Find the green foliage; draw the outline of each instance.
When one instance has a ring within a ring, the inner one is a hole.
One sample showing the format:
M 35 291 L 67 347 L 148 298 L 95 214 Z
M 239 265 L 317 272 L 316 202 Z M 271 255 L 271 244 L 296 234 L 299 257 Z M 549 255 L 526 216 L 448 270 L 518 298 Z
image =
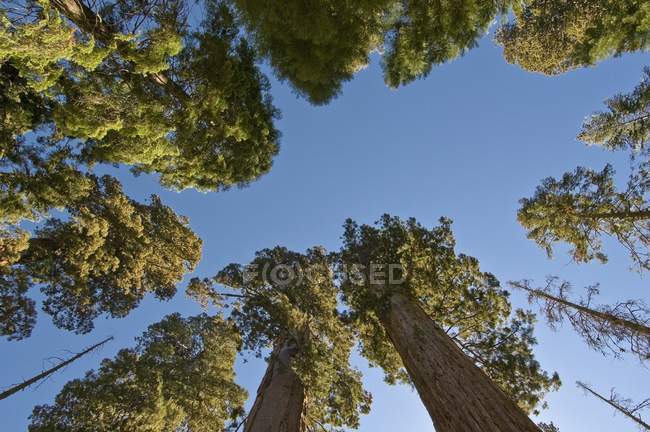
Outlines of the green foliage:
M 35 302 L 25 295 L 31 286 L 28 275 L 23 271 L 12 269 L 13 265 L 17 262 L 28 247 L 29 236 L 26 232 L 18 230 L 12 231 L 0 231 L 0 335 L 8 336 L 9 340 L 29 337 L 36 320 Z
M 440 0 L 436 1 L 422 0 L 395 1 L 400 6 L 395 6 L 399 12 L 399 16 L 391 25 L 385 36 L 384 70 L 386 83 L 392 87 L 397 87 L 428 75 L 433 66 L 445 63 L 456 58 L 477 45 L 477 40 L 484 35 L 497 16 L 506 13 L 511 0 Z
M 45 312 L 53 316 L 55 326 L 78 332 L 91 331 L 93 319 L 104 313 L 114 317 L 123 317 L 134 308 L 149 291 L 161 299 L 170 299 L 176 292 L 175 286 L 185 274 L 193 269 L 200 258 L 201 242 L 187 226 L 187 220 L 177 215 L 154 195 L 149 204 L 140 204 L 125 196 L 117 179 L 107 176 L 100 178 L 88 175 L 86 179 L 92 186 L 87 195 L 66 205 L 70 218 L 65 220 L 51 218 L 35 230 L 34 236 L 20 255 L 7 264 L 7 277 L 14 280 L 13 302 L 18 302 L 28 285 L 39 284 L 45 297 L 43 305 Z M 20 315 L 12 319 L 19 321 Z
M 254 260 L 247 267 L 231 264 L 218 273 L 214 281 L 236 289 L 242 297 L 236 304 L 231 316 L 241 331 L 245 348 L 260 354 L 263 349 L 286 342 L 294 343 L 298 350 L 291 363 L 305 388 L 306 414 L 308 427 L 328 424 L 337 429 L 345 427 L 358 428 L 360 414 L 369 412 L 370 395 L 363 390 L 360 373 L 349 366 L 349 357 L 355 339 L 337 312 L 337 289 L 334 285 L 328 257 L 321 248 L 309 249 L 304 255 L 279 247 L 258 251 Z
M 524 410 L 531 412 L 546 392 L 560 384 L 557 375 L 550 376 L 541 369 L 532 352 L 532 347 L 536 342 L 532 335 L 533 315 L 517 310 L 510 320 L 511 308 L 507 294 L 493 275 L 481 271 L 476 258 L 454 253 L 455 244 L 450 220 L 443 218 L 440 225 L 430 230 L 417 223 L 414 219 L 403 220 L 385 214 L 376 226 L 358 225 L 350 219 L 345 223 L 344 244 L 339 259 L 339 274 L 344 300 L 350 309 L 349 317 L 358 331 L 362 344 L 362 353 L 372 364 L 383 368 L 388 382 L 408 381 L 408 375 L 382 324 L 382 318 L 388 310 L 391 295 L 397 293 L 414 298 L 430 318 L 450 335 L 469 357 L 490 376 L 495 383 Z M 382 283 L 373 282 L 369 271 L 371 263 L 386 273 Z M 390 283 L 390 265 L 398 265 L 401 270 Z
M 279 134 L 273 123 L 279 112 L 273 107 L 268 91 L 269 84 L 256 66 L 254 52 L 240 36 L 229 7 L 222 1 L 204 2 L 204 23 L 196 28 L 189 28 L 186 17 L 189 1 L 167 0 L 161 2 L 104 2 L 102 9 L 94 10 L 80 1 L 70 8 L 67 1 L 23 3 L 17 8 L 2 7 L 0 12 L 4 18 L 0 42 L 0 66 L 14 72 L 5 88 L 13 91 L 4 97 L 11 100 L 9 128 L 3 128 L 3 142 L 20 143 L 25 136 L 44 136 L 53 143 L 74 140 L 77 151 L 69 156 L 90 167 L 97 163 L 123 163 L 132 165 L 135 172 L 159 173 L 163 185 L 177 189 L 219 190 L 234 185 L 245 185 L 267 172 L 278 149 Z M 35 110 L 33 104 L 16 96 L 16 82 L 48 108 L 41 117 L 27 115 Z
M 324 104 L 340 93 L 342 84 L 367 65 L 372 52 L 382 53 L 386 83 L 394 88 L 427 75 L 433 66 L 452 60 L 474 46 L 498 14 L 506 11 L 510 1 L 446 0 L 442 1 L 402 0 L 356 1 L 326 0 L 271 2 L 256 0 L 235 0 L 243 21 L 252 36 L 261 54 L 267 57 L 280 79 L 289 81 L 298 94 L 307 97 L 313 104 Z
M 602 251 L 601 235 L 612 236 L 628 250 L 635 265 L 644 270 L 650 269 L 650 255 L 648 251 L 650 228 L 650 210 L 647 205 L 647 189 L 641 176 L 634 176 L 630 179 L 626 191 L 617 192 L 613 177 L 614 171 L 609 164 L 600 172 L 580 167 L 573 172 L 565 173 L 561 179 L 547 178 L 538 187 L 533 197 L 520 200 L 521 206 L 518 213 L 518 220 L 527 231 L 528 238 L 533 240 L 551 255 L 554 244 L 561 241 L 570 244 L 572 248 L 570 252 L 572 258 L 578 262 L 587 262 L 595 259 L 606 263 L 607 257 Z
M 127 431 L 142 432 L 167 432 L 185 430 L 195 432 L 222 431 L 227 423 L 242 415 L 246 392 L 235 383 L 233 365 L 240 343 L 239 337 L 234 327 L 218 316 L 210 317 L 204 314 L 188 318 L 174 314 L 153 325 L 138 339 L 136 348 L 123 349 L 112 359 L 105 359 L 98 371 L 89 371 L 84 378 L 70 381 L 57 396 L 53 405 L 36 406 L 31 417 L 30 432 L 53 432 L 57 431 L 78 432 L 93 430 L 99 432 Z
M 591 144 L 599 145 L 610 150 L 617 150 L 629 148 L 635 153 L 648 153 L 646 144 L 650 139 L 650 68 L 645 67 L 644 76 L 640 84 L 630 94 L 620 94 L 606 101 L 608 111 L 595 113 L 584 125 L 578 138 L 582 141 Z
M 611 56 L 620 55 L 624 53 L 648 49 L 650 45 L 650 5 L 644 0 L 524 0 L 520 6 L 515 9 L 515 20 L 503 26 L 498 32 L 497 40 L 504 48 L 504 56 L 509 62 L 518 64 L 526 70 L 540 72 L 551 75 L 562 73 L 575 68 L 592 65 Z

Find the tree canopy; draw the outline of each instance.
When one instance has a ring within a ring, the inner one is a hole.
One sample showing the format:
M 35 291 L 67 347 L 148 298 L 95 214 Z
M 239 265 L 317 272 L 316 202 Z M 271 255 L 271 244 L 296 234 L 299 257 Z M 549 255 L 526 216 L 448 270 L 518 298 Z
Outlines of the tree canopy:
M 551 75 L 558 74 L 580 67 L 592 65 L 611 56 L 617 56 L 627 52 L 646 50 L 650 47 L 650 8 L 645 0 L 524 0 L 514 10 L 514 20 L 500 28 L 497 35 L 497 40 L 504 48 L 504 55 L 507 61 L 520 65 L 524 69 Z
M 240 35 L 230 7 L 218 0 L 202 2 L 204 19 L 200 26 L 191 25 L 189 18 L 191 3 L 179 0 L 132 2 L 99 2 L 93 9 L 81 0 L 15 0 L 0 9 L 0 57 L 3 98 L 9 103 L 3 109 L 2 154 L 16 160 L 28 135 L 31 142 L 37 136 L 41 141 L 40 157 L 64 145 L 68 150 L 68 158 L 89 166 L 98 163 L 122 163 L 131 165 L 135 172 L 159 173 L 162 185 L 178 189 L 218 190 L 234 185 L 244 185 L 268 171 L 278 148 L 278 133 L 272 124 L 278 113 L 271 103 L 267 81 L 255 64 L 255 53 Z
M 317 104 L 326 103 L 340 92 L 342 84 L 368 64 L 371 53 L 378 52 L 382 55 L 386 83 L 394 88 L 427 75 L 433 66 L 452 60 L 474 46 L 479 38 L 483 36 L 497 15 L 506 12 L 511 1 L 446 0 L 433 2 L 418 0 L 390 0 L 350 2 L 338 0 L 329 0 L 270 2 L 255 0 L 235 0 L 242 19 L 261 54 L 268 58 L 279 78 L 288 80 L 297 92 Z
M 533 411 L 545 393 L 560 384 L 557 375 L 549 376 L 534 358 L 532 347 L 536 342 L 533 334 L 534 314 L 521 310 L 516 310 L 513 316 L 507 292 L 501 289 L 497 280 L 492 274 L 481 271 L 477 258 L 455 253 L 455 243 L 449 219 L 440 219 L 440 225 L 428 230 L 412 218 L 405 221 L 385 214 L 375 226 L 359 225 L 350 219 L 346 223 L 339 263 L 343 298 L 350 309 L 350 317 L 362 343 L 362 353 L 372 364 L 383 368 L 388 382 L 408 381 L 409 377 L 381 321 L 391 295 L 398 293 L 415 299 L 428 316 L 453 339 L 464 352 L 514 401 L 526 412 Z M 384 272 L 381 283 L 373 282 L 368 272 L 371 264 Z M 399 273 L 391 284 L 389 279 L 391 266 L 398 265 Z
M 36 406 L 31 417 L 30 432 L 59 431 L 79 432 L 92 430 L 99 432 L 128 431 L 147 432 L 164 432 L 184 430 L 195 432 L 222 430 L 242 415 L 246 392 L 234 382 L 233 364 L 241 342 L 235 327 L 218 316 L 211 317 L 204 314 L 184 319 L 178 314 L 173 314 L 152 325 L 138 338 L 136 347 L 123 349 L 112 359 L 105 359 L 98 370 L 87 372 L 84 378 L 73 380 L 66 384 L 56 398 L 54 404 Z
M 27 295 L 28 289 L 37 284 L 44 295 L 43 310 L 52 316 L 56 326 L 78 332 L 89 332 L 93 326 L 93 319 L 102 314 L 118 317 L 126 316 L 149 291 L 161 299 L 170 299 L 176 291 L 176 283 L 199 262 L 201 251 L 201 242 L 189 228 L 186 219 L 178 216 L 156 196 L 152 196 L 149 204 L 142 204 L 127 198 L 116 179 L 106 176 L 100 178 L 86 174 L 82 178 L 88 187 L 85 195 L 71 200 L 66 204 L 67 219 L 51 217 L 36 228 L 32 236 L 19 228 L 0 230 L 0 249 L 3 253 L 0 263 L 0 287 L 3 299 L 0 326 L 3 335 L 18 339 L 29 336 L 35 321 L 35 304 Z M 4 207 L 10 217 L 21 214 L 25 194 L 11 192 L 3 197 L 16 204 L 12 213 L 11 206 Z M 44 183 L 46 189 L 52 185 Z
M 193 281 L 197 293 L 196 285 L 209 287 L 216 282 L 237 290 L 238 301 L 234 305 L 231 317 L 241 331 L 244 347 L 259 355 L 266 349 L 291 340 L 297 351 L 291 364 L 305 389 L 304 417 L 308 428 L 320 425 L 329 425 L 337 429 L 345 427 L 358 428 L 360 414 L 369 412 L 370 396 L 362 387 L 360 372 L 349 365 L 349 356 L 354 343 L 354 336 L 337 311 L 337 289 L 333 282 L 330 261 L 324 250 L 317 248 L 307 250 L 304 254 L 293 252 L 281 247 L 258 251 L 253 261 L 247 266 L 232 264 L 224 268 L 212 279 Z
M 566 173 L 559 179 L 548 177 L 538 187 L 533 197 L 520 200 L 521 206 L 518 213 L 518 220 L 527 231 L 528 238 L 533 240 L 547 251 L 548 255 L 552 257 L 553 247 L 557 242 L 565 242 L 572 246 L 570 253 L 573 259 L 578 262 L 586 262 L 596 259 L 602 262 L 607 262 L 607 256 L 602 250 L 602 235 L 613 237 L 627 249 L 635 265 L 642 270 L 650 269 L 649 239 L 650 231 L 650 210 L 647 205 L 647 188 L 642 178 L 636 175 L 631 178 L 626 189 L 622 191 L 617 191 L 612 167 L 608 165 L 601 172 L 579 167 L 573 172 Z

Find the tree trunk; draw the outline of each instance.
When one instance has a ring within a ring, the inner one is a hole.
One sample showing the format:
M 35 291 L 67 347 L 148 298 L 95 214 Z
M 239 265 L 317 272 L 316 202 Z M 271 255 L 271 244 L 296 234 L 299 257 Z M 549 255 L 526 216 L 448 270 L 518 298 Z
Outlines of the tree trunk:
M 302 420 L 304 401 L 304 389 L 302 383 L 291 367 L 291 361 L 296 352 L 296 347 L 288 342 L 284 342 L 275 349 L 268 364 L 267 370 L 258 389 L 256 399 L 246 420 L 243 432 L 301 432 L 305 430 Z
M 58 370 L 65 367 L 81 357 L 103 345 L 114 338 L 111 336 L 100 342 L 75 355 L 67 360 L 63 361 L 57 365 L 17 385 L 13 386 L 7 390 L 0 393 L 0 400 L 4 399 L 16 393 L 25 389 L 30 386 L 54 373 Z
M 614 315 L 591 309 L 564 299 L 553 296 L 540 290 L 525 287 L 517 285 L 517 287 L 523 289 L 533 296 L 540 297 L 545 299 L 568 307 L 592 317 L 601 320 L 608 322 L 620 327 L 626 328 L 630 330 L 650 337 L 650 329 L 642 324 L 621 318 Z
M 578 381 L 577 385 L 584 390 L 590 393 L 602 401 L 606 403 L 630 419 L 635 422 L 646 430 L 650 431 L 650 424 L 645 422 L 638 416 L 633 414 L 629 410 L 610 399 L 608 399 L 598 393 L 582 382 Z
M 401 294 L 392 294 L 390 302 L 390 308 L 381 318 L 382 323 L 387 331 L 429 414 L 437 432 L 539 432 L 538 428 L 516 404 L 511 400 L 472 362 L 443 330 L 434 323 L 415 300 Z

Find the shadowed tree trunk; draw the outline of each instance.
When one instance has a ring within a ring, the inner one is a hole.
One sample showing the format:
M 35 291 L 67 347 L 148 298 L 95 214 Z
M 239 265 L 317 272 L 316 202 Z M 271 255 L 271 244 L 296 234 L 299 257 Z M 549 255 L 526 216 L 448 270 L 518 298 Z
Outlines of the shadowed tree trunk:
M 66 360 L 61 362 L 57 365 L 44 371 L 41 373 L 17 385 L 13 386 L 7 390 L 0 393 L 0 400 L 4 399 L 20 391 L 24 390 L 28 387 L 45 378 L 75 361 L 81 357 L 91 352 L 114 338 L 111 336 Z
M 296 346 L 288 342 L 284 342 L 271 356 L 266 372 L 258 389 L 256 399 L 245 423 L 244 432 L 301 432 L 305 430 L 302 420 L 304 401 L 304 388 L 299 378 L 291 368 L 291 362 L 297 350 Z
M 472 362 L 443 330 L 435 324 L 415 300 L 401 294 L 392 294 L 388 311 L 380 318 L 432 419 L 436 432 L 540 432 L 538 428 L 516 404 L 511 400 Z

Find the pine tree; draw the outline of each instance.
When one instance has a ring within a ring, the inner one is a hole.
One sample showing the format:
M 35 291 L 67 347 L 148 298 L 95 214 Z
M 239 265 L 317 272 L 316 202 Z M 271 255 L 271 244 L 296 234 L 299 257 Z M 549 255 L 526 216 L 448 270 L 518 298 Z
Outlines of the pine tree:
M 369 411 L 370 396 L 362 387 L 360 373 L 349 366 L 349 357 L 355 339 L 337 311 L 337 289 L 333 282 L 329 258 L 321 248 L 308 249 L 303 255 L 280 247 L 258 251 L 254 260 L 247 266 L 232 264 L 222 269 L 214 279 L 193 280 L 193 292 L 210 290 L 215 282 L 237 290 L 236 301 L 231 317 L 241 331 L 245 348 L 259 355 L 267 348 L 271 349 L 266 373 L 259 387 L 254 404 L 246 419 L 244 430 L 248 432 L 271 431 L 306 431 L 329 426 L 338 430 L 358 427 L 360 415 Z
M 602 262 L 607 262 L 607 255 L 602 252 L 601 236 L 605 235 L 613 237 L 627 249 L 635 265 L 641 270 L 650 270 L 650 209 L 647 204 L 647 188 L 641 175 L 631 176 L 626 190 L 617 192 L 613 177 L 614 171 L 608 164 L 601 172 L 579 167 L 573 172 L 563 174 L 562 179 L 546 178 L 538 188 L 533 197 L 520 200 L 521 206 L 518 213 L 518 220 L 527 231 L 528 238 L 533 240 L 547 251 L 548 255 L 552 256 L 554 243 L 562 241 L 572 245 L 571 256 L 576 262 L 586 262 L 596 259 Z
M 35 304 L 27 295 L 28 289 L 37 284 L 44 295 L 43 308 L 53 319 L 56 326 L 82 333 L 91 331 L 93 319 L 104 313 L 114 317 L 123 317 L 133 309 L 148 292 L 161 299 L 170 299 L 175 293 L 177 284 L 186 273 L 194 269 L 200 258 L 201 242 L 189 228 L 185 218 L 177 216 L 170 208 L 163 205 L 158 197 L 152 196 L 149 205 L 136 202 L 125 196 L 117 179 L 107 176 L 99 178 L 86 174 L 83 178 L 88 186 L 87 194 L 69 203 L 66 208 L 70 217 L 64 220 L 50 217 L 34 231 L 33 236 L 19 229 L 0 230 L 0 290 L 3 300 L 0 312 L 0 329 L 2 334 L 14 339 L 28 337 L 35 322 Z M 30 194 L 16 193 L 14 197 L 18 208 Z
M 476 45 L 476 41 L 483 36 L 497 15 L 506 12 L 511 1 L 446 0 L 434 2 L 418 0 L 369 0 L 350 2 L 339 0 L 329 0 L 269 2 L 257 0 L 235 0 L 242 18 L 261 54 L 267 57 L 280 79 L 288 80 L 295 90 L 315 104 L 324 104 L 340 93 L 342 84 L 367 65 L 372 52 L 382 53 L 386 84 L 397 87 L 427 75 L 433 66 L 452 60 Z
M 508 62 L 517 64 L 527 70 L 552 75 L 559 74 L 575 68 L 592 65 L 609 57 L 621 55 L 627 52 L 646 50 L 650 47 L 650 9 L 644 0 L 524 0 L 514 10 L 515 20 L 501 27 L 497 34 L 497 40 L 504 48 L 504 56 Z
M 647 399 L 640 403 L 636 404 L 630 400 L 622 398 L 612 389 L 609 399 L 595 391 L 588 385 L 578 381 L 577 384 L 579 388 L 581 388 L 609 405 L 636 423 L 640 430 L 650 431 L 650 425 L 641 418 L 640 411 L 650 407 L 650 399 Z
M 647 144 L 650 140 L 650 68 L 645 67 L 642 82 L 629 94 L 620 94 L 606 101 L 607 111 L 595 113 L 586 121 L 578 138 L 585 143 L 601 146 L 609 150 L 620 150 L 629 149 L 635 154 L 647 155 L 649 150 Z
M 476 259 L 456 252 L 450 221 L 443 218 L 440 226 L 430 230 L 420 225 L 413 218 L 406 221 L 384 215 L 377 226 L 359 225 L 349 219 L 345 224 L 344 245 L 340 254 L 339 273 L 343 298 L 350 310 L 350 317 L 362 342 L 362 353 L 372 364 L 383 368 L 388 382 L 407 381 L 415 386 L 438 431 L 539 431 L 525 413 L 535 410 L 545 392 L 560 384 L 557 375 L 550 376 L 540 368 L 532 353 L 534 315 L 520 310 L 510 319 L 511 307 L 504 292 L 493 275 L 482 272 Z
M 98 432 L 128 431 L 141 432 L 163 432 L 185 430 L 196 432 L 222 430 L 241 416 L 246 392 L 235 383 L 233 366 L 241 341 L 235 327 L 218 316 L 211 317 L 204 314 L 188 318 L 173 314 L 151 326 L 137 340 L 136 348 L 123 349 L 112 359 L 105 359 L 97 371 L 89 371 L 84 378 L 69 381 L 57 396 L 53 404 L 36 406 L 31 417 L 30 432 L 53 431 L 79 432 L 92 430 Z
M 557 278 L 549 277 L 544 288 L 532 288 L 529 281 L 509 282 L 512 287 L 523 290 L 529 294 L 529 302 L 539 302 L 550 326 L 555 329 L 566 318 L 574 329 L 579 333 L 590 347 L 604 354 L 610 354 L 616 357 L 620 356 L 622 352 L 630 352 L 638 356 L 641 361 L 650 361 L 650 310 L 642 300 L 630 300 L 619 302 L 612 306 L 602 306 L 596 307 L 592 306 L 593 298 L 599 293 L 598 286 L 588 287 L 586 297 L 576 302 L 569 299 L 568 295 L 572 286 L 566 281 L 559 282 Z
M 255 53 L 240 36 L 231 8 L 221 1 L 202 2 L 204 19 L 200 26 L 190 26 L 188 19 L 190 3 L 180 0 L 129 2 L 103 2 L 94 9 L 82 0 L 39 0 L 35 1 L 13 1 L 1 8 L 0 51 L 4 96 L 12 102 L 3 113 L 2 152 L 6 153 L 21 145 L 26 133 L 36 133 L 54 145 L 64 145 L 71 139 L 75 140 L 73 159 L 89 166 L 99 162 L 130 164 L 136 172 L 159 172 L 162 185 L 178 189 L 191 187 L 203 190 L 217 190 L 234 185 L 244 185 L 268 171 L 278 148 L 278 134 L 272 123 L 277 114 L 268 94 L 269 84 L 255 64 Z

